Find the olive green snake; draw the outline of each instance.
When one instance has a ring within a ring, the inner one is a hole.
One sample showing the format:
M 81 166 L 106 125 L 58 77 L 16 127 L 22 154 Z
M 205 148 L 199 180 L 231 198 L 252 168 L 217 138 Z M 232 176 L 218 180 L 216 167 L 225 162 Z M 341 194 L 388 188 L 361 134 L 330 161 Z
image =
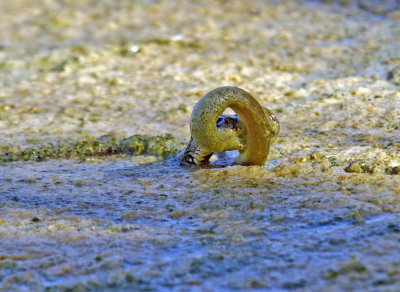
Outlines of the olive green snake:
M 178 155 L 178 159 L 182 165 L 204 165 L 208 164 L 211 157 L 214 152 L 223 152 L 237 149 L 240 153 L 238 163 L 244 165 L 264 165 L 267 159 L 270 146 L 276 139 L 279 133 L 279 123 L 276 117 L 270 110 L 261 106 L 254 97 L 244 90 L 237 87 L 226 86 L 217 88 L 211 91 L 201 98 L 194 107 L 191 117 L 190 129 L 191 131 L 191 137 L 189 143 Z M 222 113 L 228 108 L 231 108 L 237 115 L 227 115 Z

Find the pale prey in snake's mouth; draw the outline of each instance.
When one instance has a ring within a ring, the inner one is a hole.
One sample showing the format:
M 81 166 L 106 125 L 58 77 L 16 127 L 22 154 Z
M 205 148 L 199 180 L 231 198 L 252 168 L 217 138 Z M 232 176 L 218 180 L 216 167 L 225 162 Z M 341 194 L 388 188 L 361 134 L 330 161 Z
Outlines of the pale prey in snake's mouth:
M 279 133 L 279 123 L 274 114 L 269 109 L 262 107 L 248 92 L 236 87 L 221 87 L 211 91 L 201 98 L 194 108 L 191 117 L 191 137 L 189 143 L 178 155 L 178 159 L 182 165 L 204 165 L 208 164 L 211 157 L 214 152 L 223 152 L 231 150 L 239 150 L 240 153 L 238 163 L 244 165 L 263 165 L 267 159 L 269 151 L 270 144 L 275 141 Z M 221 114 L 228 108 L 232 109 L 238 114 L 232 115 Z

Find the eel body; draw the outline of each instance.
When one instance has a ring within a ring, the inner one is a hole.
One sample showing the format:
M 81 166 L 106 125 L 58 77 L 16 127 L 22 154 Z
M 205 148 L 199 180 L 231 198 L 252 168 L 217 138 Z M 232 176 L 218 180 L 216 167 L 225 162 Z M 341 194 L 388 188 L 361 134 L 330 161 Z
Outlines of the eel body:
M 211 91 L 201 98 L 195 106 L 191 116 L 191 137 L 189 142 L 185 149 L 181 152 L 179 160 L 181 164 L 190 165 L 206 165 L 214 152 L 222 152 L 232 150 L 239 150 L 240 154 L 238 163 L 244 165 L 262 165 L 266 162 L 268 155 L 270 146 L 276 139 L 279 133 L 279 123 L 274 114 L 268 109 L 261 106 L 254 97 L 244 90 L 237 87 L 220 87 Z M 224 115 L 223 113 L 227 108 L 231 108 L 237 115 Z

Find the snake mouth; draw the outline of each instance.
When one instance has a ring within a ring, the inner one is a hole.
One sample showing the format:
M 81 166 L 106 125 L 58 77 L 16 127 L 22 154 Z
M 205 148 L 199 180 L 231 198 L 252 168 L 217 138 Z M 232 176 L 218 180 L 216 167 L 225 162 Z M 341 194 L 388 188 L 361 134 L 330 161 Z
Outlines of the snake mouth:
M 221 87 L 211 91 L 201 98 L 194 108 L 192 113 L 191 124 L 191 138 L 188 145 L 181 153 L 179 159 L 182 165 L 206 165 L 214 152 L 223 152 L 231 150 L 239 150 L 240 154 L 239 159 L 239 163 L 245 165 L 263 165 L 267 159 L 269 150 L 270 144 L 274 142 L 279 132 L 279 123 L 274 114 L 268 109 L 261 106 L 254 97 L 242 89 L 235 87 Z M 222 114 L 227 108 L 231 108 L 237 114 L 233 115 Z

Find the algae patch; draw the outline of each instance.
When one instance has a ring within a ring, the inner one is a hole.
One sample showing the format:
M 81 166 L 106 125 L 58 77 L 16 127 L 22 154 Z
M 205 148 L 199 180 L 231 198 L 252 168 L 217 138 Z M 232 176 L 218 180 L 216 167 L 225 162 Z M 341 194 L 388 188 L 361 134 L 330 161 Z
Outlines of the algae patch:
M 97 139 L 76 142 L 69 145 L 65 144 L 53 145 L 53 144 L 40 148 L 31 148 L 20 151 L 7 153 L 0 156 L 0 162 L 25 161 L 41 161 L 49 159 L 69 159 L 84 160 L 89 157 L 100 157 L 118 154 L 139 155 L 151 155 L 166 158 L 174 155 L 183 147 L 183 143 L 171 134 L 166 134 L 157 136 L 143 135 L 138 134 L 127 138 L 119 139 L 113 136 L 104 136 Z

